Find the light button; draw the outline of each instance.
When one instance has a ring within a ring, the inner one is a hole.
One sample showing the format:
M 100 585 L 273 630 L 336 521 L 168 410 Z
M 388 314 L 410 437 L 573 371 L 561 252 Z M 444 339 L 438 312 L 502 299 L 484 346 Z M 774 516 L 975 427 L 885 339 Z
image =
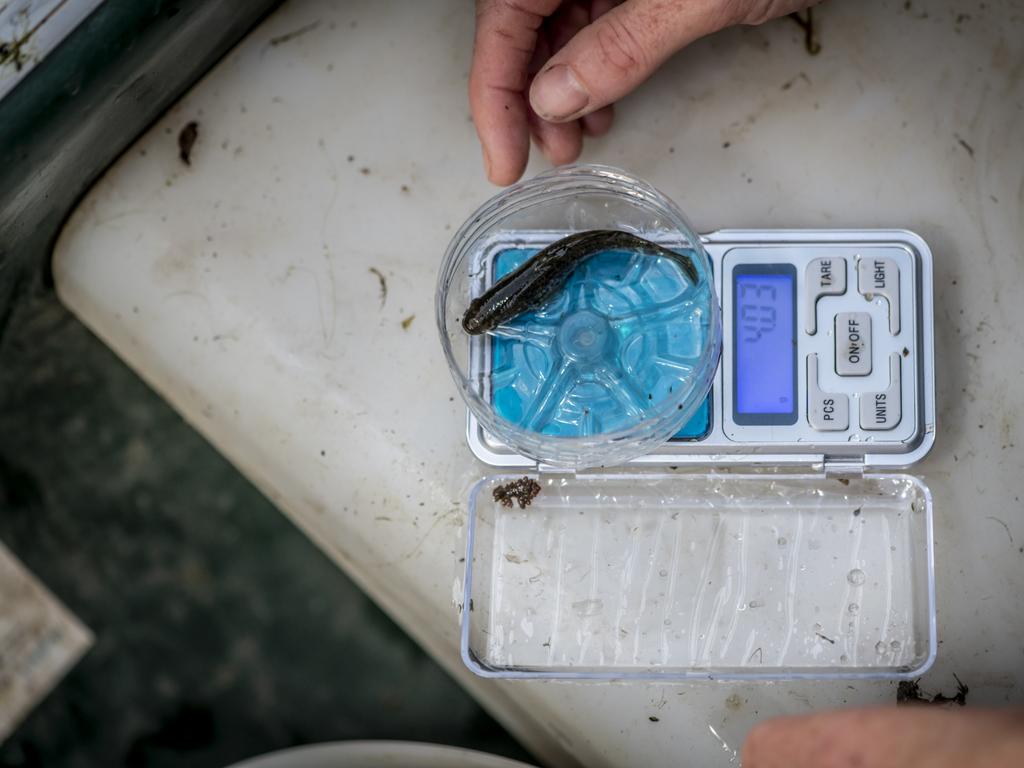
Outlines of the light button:
M 896 336 L 900 331 L 899 271 L 895 261 L 887 258 L 861 258 L 858 263 L 858 289 L 860 293 L 869 299 L 876 295 L 886 298 L 888 304 L 890 333 Z

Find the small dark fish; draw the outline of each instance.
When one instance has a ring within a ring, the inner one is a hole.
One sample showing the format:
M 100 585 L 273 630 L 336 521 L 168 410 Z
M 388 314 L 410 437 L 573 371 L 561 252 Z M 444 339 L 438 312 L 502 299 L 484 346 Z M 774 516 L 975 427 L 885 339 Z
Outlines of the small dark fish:
M 620 250 L 670 259 L 677 264 L 692 283 L 697 284 L 699 277 L 695 264 L 691 258 L 627 232 L 615 230 L 593 230 L 570 235 L 555 242 L 543 249 L 515 270 L 499 280 L 483 294 L 472 301 L 462 320 L 464 330 L 471 335 L 485 333 L 524 313 L 544 305 L 562 288 L 574 270 L 588 258 L 602 252 Z
M 192 120 L 183 127 L 178 136 L 179 158 L 187 165 L 191 165 L 191 153 L 198 136 L 198 123 Z

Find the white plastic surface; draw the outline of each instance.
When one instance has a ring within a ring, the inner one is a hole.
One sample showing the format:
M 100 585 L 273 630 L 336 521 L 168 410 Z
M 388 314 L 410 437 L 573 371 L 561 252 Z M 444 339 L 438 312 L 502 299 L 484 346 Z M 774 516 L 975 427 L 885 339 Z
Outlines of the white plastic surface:
M 61 298 L 301 526 L 405 628 L 549 765 L 711 767 L 729 763 L 751 725 L 764 718 L 833 706 L 895 702 L 895 682 L 722 683 L 585 685 L 479 680 L 458 659 L 458 610 L 466 493 L 489 470 L 471 458 L 465 439 L 465 411 L 446 368 L 431 319 L 437 266 L 453 229 L 489 195 L 465 99 L 474 13 L 465 1 L 394 3 L 288 2 L 128 151 L 83 201 L 56 246 L 55 274 Z M 674 199 L 703 233 L 726 227 L 905 227 L 922 233 L 935 252 L 939 442 L 914 472 L 928 484 L 935 502 L 939 653 L 921 686 L 930 691 L 955 691 L 954 671 L 970 688 L 969 706 L 1023 701 L 1024 506 L 1021 499 L 1024 384 L 1023 260 L 1024 10 L 1020 1 L 993 0 L 958 24 L 963 2 L 934 0 L 924 7 L 880 0 L 831 0 L 816 11 L 824 51 L 808 57 L 799 28 L 789 20 L 724 33 L 690 48 L 620 106 L 612 134 L 588 145 L 584 160 L 626 166 Z M 201 123 L 190 169 L 177 159 L 176 133 L 192 118 Z M 372 266 L 386 275 L 389 291 L 384 306 Z M 315 28 L 276 46 L 269 40 L 317 23 Z

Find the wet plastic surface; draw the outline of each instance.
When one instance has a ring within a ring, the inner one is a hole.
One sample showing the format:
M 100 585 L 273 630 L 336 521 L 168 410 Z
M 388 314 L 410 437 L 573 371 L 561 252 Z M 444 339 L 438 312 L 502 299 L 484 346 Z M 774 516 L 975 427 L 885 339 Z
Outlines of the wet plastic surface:
M 910 678 L 924 673 L 934 658 L 936 647 L 930 494 L 910 475 L 842 481 L 815 476 L 721 475 L 641 475 L 539 477 L 543 489 L 528 509 L 506 508 L 492 500 L 492 489 L 508 478 L 482 480 L 472 498 L 469 549 L 463 627 L 463 659 L 477 673 L 495 677 L 792 679 L 799 678 Z

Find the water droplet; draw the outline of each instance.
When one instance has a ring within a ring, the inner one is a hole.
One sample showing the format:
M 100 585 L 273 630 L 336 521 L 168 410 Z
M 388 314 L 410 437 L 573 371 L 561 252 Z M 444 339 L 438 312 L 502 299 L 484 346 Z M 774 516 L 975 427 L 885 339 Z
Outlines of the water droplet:
M 667 569 L 663 569 L 659 571 L 659 575 L 662 577 L 667 577 L 668 573 Z
M 881 641 L 876 643 L 875 648 L 876 653 L 880 655 L 885 653 L 887 649 L 885 643 Z
M 844 654 L 840 656 L 840 662 L 845 663 L 848 661 L 848 656 Z
M 860 569 L 852 569 L 847 575 L 847 580 L 851 585 L 858 586 L 864 584 L 866 577 L 864 572 Z
M 860 605 L 854 602 L 849 604 L 847 610 L 851 615 L 855 615 L 859 613 Z
M 894 640 L 890 643 L 890 647 L 893 652 L 898 652 L 901 648 L 901 644 L 899 640 Z
M 756 599 L 749 602 L 749 608 L 756 608 L 763 607 L 764 602 Z
M 781 536 L 780 535 L 777 542 L 780 547 L 785 546 L 786 546 L 788 542 L 786 538 Z
M 671 619 L 665 619 L 663 623 L 664 623 L 665 626 L 670 626 L 672 622 L 671 623 Z

